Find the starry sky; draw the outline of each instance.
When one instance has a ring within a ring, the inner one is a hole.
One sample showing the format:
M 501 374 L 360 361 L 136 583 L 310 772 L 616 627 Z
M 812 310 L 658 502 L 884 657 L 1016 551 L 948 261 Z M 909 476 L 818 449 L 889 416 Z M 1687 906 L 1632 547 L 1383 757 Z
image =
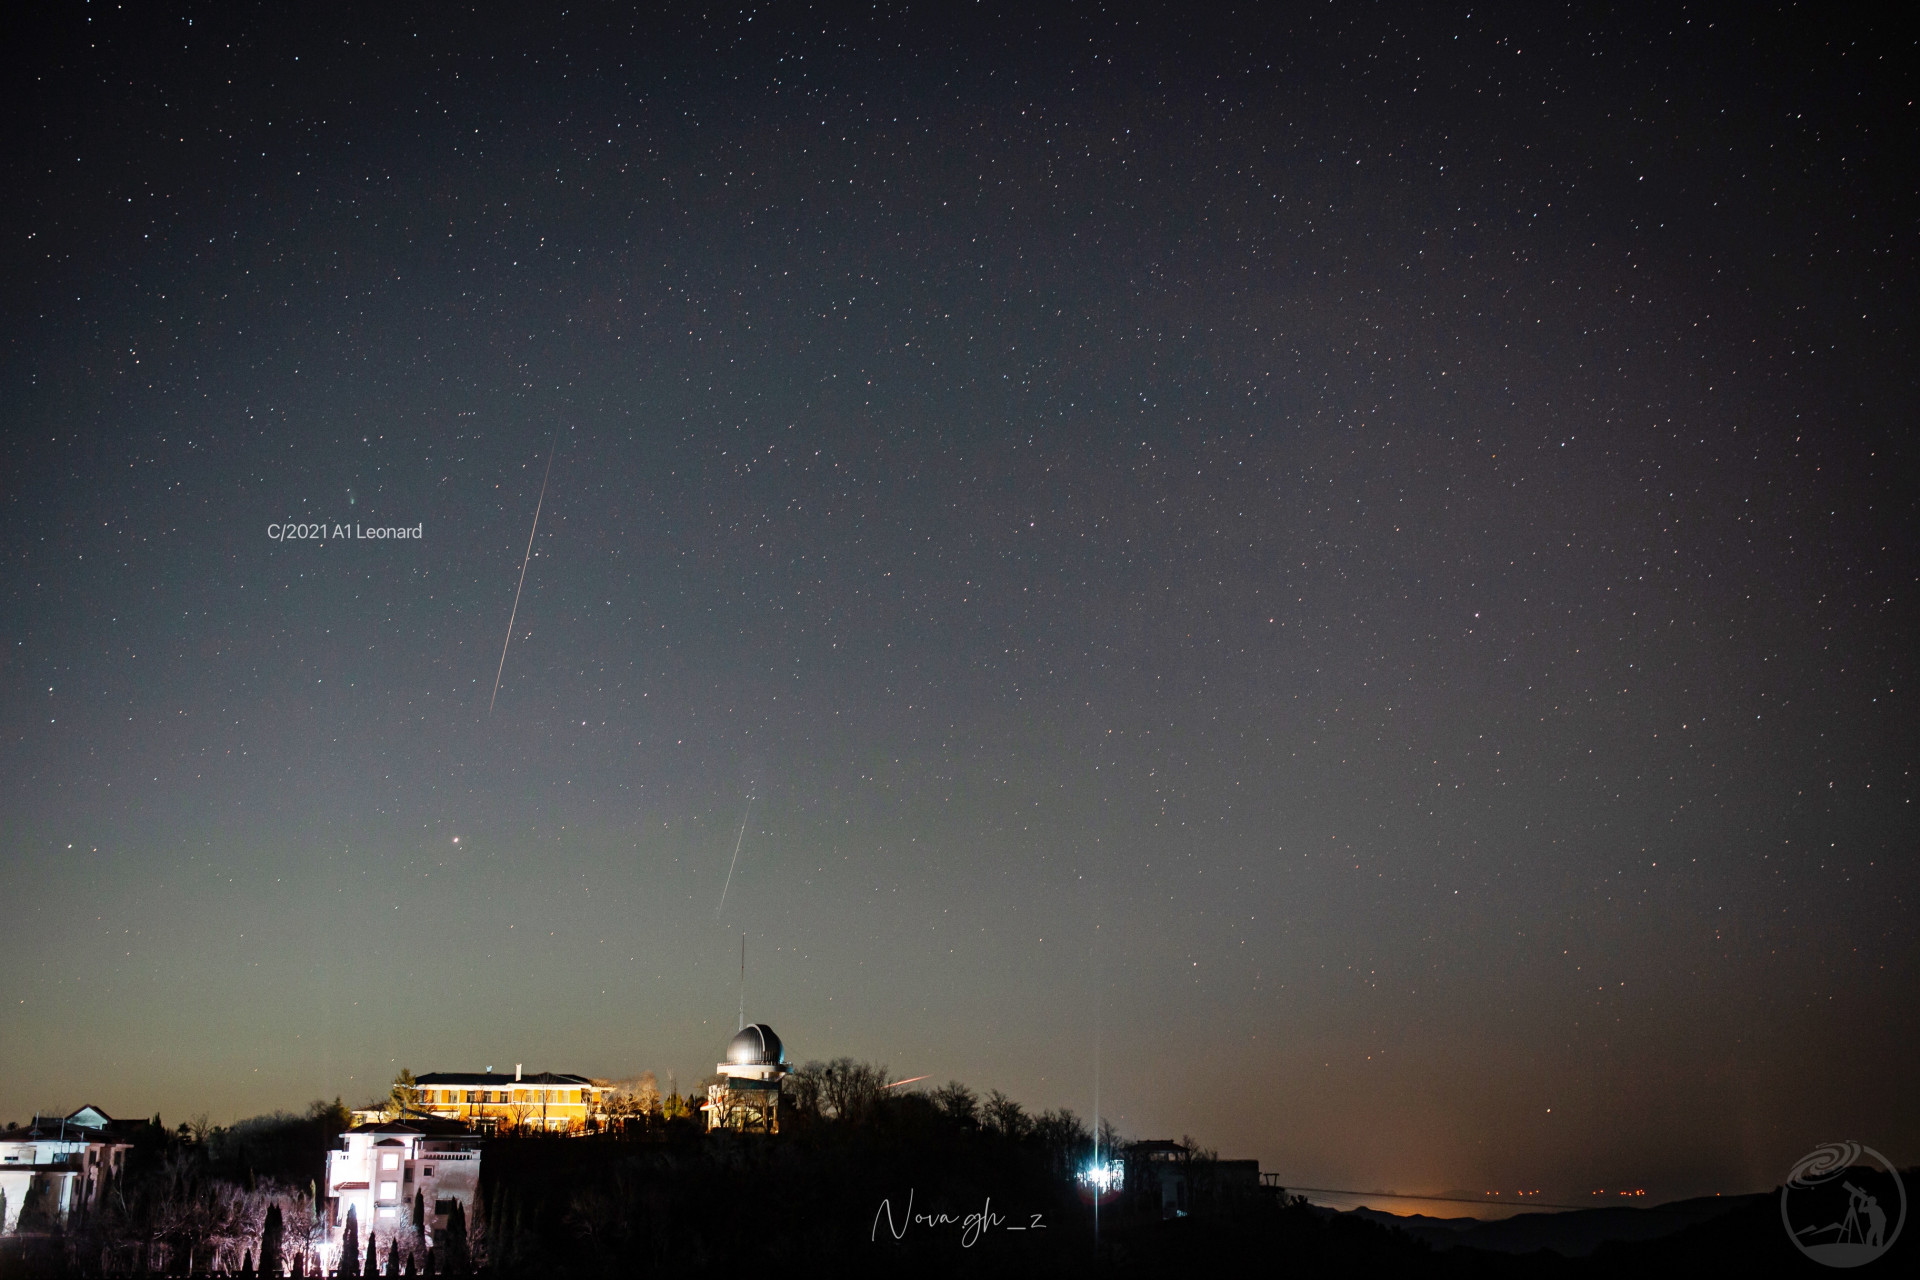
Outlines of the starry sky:
M 1644 1186 L 1657 1195 L 1773 1186 L 1813 1144 L 1852 1137 L 1902 1162 L 1918 1159 L 1915 891 L 1915 85 L 1912 36 L 1796 7 L 1270 5 L 1189 11 L 1008 5 L 438 11 L 89 3 L 9 19 L 0 264 L 0 521 L 0 1119 L 95 1102 L 114 1114 L 232 1117 L 382 1093 L 394 1072 L 512 1067 L 694 1082 L 711 1070 L 744 1002 L 801 1059 L 847 1055 L 1109 1117 L 1130 1137 L 1191 1136 L 1300 1184 L 1425 1191 Z M 331 536 L 355 528 L 420 528 L 418 541 Z M 282 524 L 324 524 L 326 539 L 273 539 Z

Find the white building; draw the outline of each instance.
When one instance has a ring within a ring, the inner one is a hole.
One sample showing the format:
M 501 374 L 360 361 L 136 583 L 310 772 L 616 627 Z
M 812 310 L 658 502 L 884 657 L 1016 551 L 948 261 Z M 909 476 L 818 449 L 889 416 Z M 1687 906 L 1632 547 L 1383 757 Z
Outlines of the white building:
M 129 1129 L 141 1127 L 145 1122 L 118 1122 L 91 1105 L 64 1117 L 37 1117 L 28 1127 L 0 1130 L 0 1196 L 4 1196 L 5 1211 L 0 1234 L 17 1232 L 23 1208 L 35 1210 L 28 1228 L 48 1229 L 66 1225 L 98 1204 L 109 1179 L 121 1171 L 132 1144 Z
M 715 1067 L 721 1082 L 709 1085 L 706 1105 L 709 1131 L 728 1127 L 741 1131 L 778 1132 L 781 1081 L 790 1071 L 781 1040 L 767 1024 L 754 1024 L 740 1030 L 727 1046 L 726 1059 Z
M 415 1230 L 414 1210 L 417 1202 L 423 1213 L 425 1242 L 432 1247 L 436 1232 L 443 1231 L 456 1202 L 471 1223 L 480 1165 L 479 1140 L 462 1126 L 427 1120 L 359 1125 L 343 1134 L 328 1158 L 326 1203 L 329 1244 L 338 1248 L 350 1207 L 354 1212 L 362 1245 L 373 1234 L 383 1239 Z

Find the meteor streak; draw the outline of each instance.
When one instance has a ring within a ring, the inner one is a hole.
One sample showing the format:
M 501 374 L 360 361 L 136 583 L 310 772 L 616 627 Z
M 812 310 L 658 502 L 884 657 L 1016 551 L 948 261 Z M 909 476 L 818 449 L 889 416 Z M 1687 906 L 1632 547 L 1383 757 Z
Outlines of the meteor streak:
M 501 658 L 496 675 L 496 682 L 489 705 L 489 713 L 493 710 L 497 698 L 498 690 L 517 612 L 517 606 L 521 593 L 541 510 L 544 500 L 544 493 L 550 473 L 554 450 L 558 448 L 556 432 L 543 479 L 527 547 L 512 609 Z
M 719 904 L 716 910 L 716 919 L 724 909 L 725 900 L 744 839 L 744 834 L 750 813 L 753 797 L 749 796 L 730 865 Z

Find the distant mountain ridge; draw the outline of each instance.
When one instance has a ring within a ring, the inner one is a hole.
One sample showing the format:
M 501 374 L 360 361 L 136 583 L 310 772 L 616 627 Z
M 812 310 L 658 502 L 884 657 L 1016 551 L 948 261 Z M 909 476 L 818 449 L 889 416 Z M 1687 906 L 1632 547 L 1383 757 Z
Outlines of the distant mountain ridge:
M 1651 1206 L 1613 1206 L 1557 1212 L 1524 1212 L 1506 1219 L 1443 1218 L 1420 1215 L 1399 1216 L 1367 1208 L 1344 1211 L 1346 1215 L 1396 1228 L 1440 1250 L 1467 1248 L 1522 1255 L 1545 1249 L 1569 1258 L 1588 1258 L 1602 1243 L 1656 1240 L 1771 1198 L 1770 1192 L 1743 1195 L 1700 1197 Z

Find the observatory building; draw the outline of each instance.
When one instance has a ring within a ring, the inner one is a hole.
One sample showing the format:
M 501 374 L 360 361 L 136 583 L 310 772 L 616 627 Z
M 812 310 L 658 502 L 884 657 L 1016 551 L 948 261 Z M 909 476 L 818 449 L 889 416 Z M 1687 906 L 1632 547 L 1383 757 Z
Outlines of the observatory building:
M 722 1081 L 709 1086 L 706 1107 L 709 1131 L 726 1128 L 744 1132 L 778 1133 L 781 1079 L 790 1071 L 779 1036 L 766 1024 L 755 1024 L 742 1029 L 729 1042 L 724 1059 L 715 1069 Z

